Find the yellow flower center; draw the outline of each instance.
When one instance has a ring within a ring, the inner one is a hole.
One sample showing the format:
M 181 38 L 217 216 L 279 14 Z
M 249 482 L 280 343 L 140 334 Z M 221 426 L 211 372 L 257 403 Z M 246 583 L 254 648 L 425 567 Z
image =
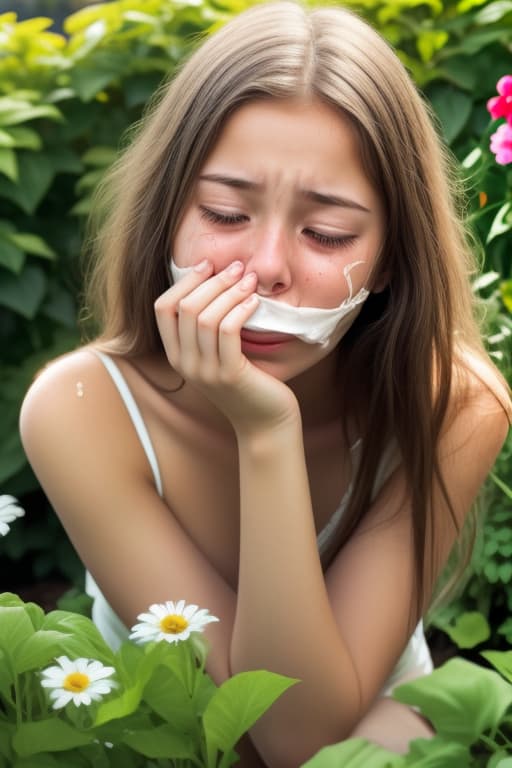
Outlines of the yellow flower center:
M 174 634 L 178 634 L 184 631 L 188 626 L 188 621 L 184 617 L 180 615 L 170 614 L 161 619 L 160 624 L 161 630 L 165 633 Z
M 78 672 L 73 672 L 68 675 L 65 679 L 63 684 L 63 688 L 68 691 L 75 693 L 81 692 L 85 690 L 89 687 L 90 681 L 89 677 L 86 674 Z

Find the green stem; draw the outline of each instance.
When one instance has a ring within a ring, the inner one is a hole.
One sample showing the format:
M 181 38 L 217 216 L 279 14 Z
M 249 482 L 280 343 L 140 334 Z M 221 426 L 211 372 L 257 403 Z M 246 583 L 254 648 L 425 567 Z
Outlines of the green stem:
M 15 675 L 14 680 L 15 703 L 16 713 L 16 724 L 18 728 L 21 725 L 22 721 L 22 712 L 21 695 L 18 675 Z
M 479 737 L 479 741 L 480 741 L 488 747 L 492 749 L 493 753 L 494 752 L 498 751 L 500 747 L 499 746 L 492 738 L 481 734 Z
M 505 734 L 502 729 L 497 729 L 497 734 L 503 739 L 504 745 L 509 746 L 507 747 L 512 747 L 512 742 Z

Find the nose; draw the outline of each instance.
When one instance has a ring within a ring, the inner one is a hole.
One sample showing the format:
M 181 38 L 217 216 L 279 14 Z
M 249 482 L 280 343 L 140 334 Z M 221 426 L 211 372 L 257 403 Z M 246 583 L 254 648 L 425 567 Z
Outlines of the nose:
M 249 251 L 249 257 L 246 263 L 246 272 L 254 271 L 258 277 L 257 293 L 264 296 L 275 296 L 285 292 L 290 288 L 292 280 L 290 265 L 291 249 L 292 251 L 291 235 L 286 232 L 285 227 L 276 223 L 271 225 L 267 224 L 254 234 L 254 238 Z

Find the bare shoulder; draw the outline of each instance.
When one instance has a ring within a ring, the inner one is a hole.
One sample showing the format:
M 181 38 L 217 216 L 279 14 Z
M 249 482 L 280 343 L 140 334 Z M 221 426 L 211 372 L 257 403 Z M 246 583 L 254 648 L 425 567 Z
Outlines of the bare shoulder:
M 115 447 L 115 456 L 139 463 L 142 468 L 146 464 L 141 460 L 140 447 L 132 435 L 133 430 L 124 405 L 103 363 L 90 347 L 85 347 L 60 357 L 46 365 L 37 375 L 26 395 L 20 413 L 20 432 L 25 451 L 36 473 L 45 475 L 45 469 L 53 457 L 69 452 L 67 461 L 83 460 L 92 453 L 104 453 Z M 111 452 L 109 463 L 111 467 L 113 457 Z
M 449 439 L 452 432 L 452 439 L 458 435 L 462 436 L 478 433 L 483 446 L 492 454 L 497 455 L 507 435 L 512 419 L 512 404 L 507 383 L 492 364 L 482 356 L 470 350 L 464 350 L 455 369 L 455 384 L 453 388 L 451 408 L 453 419 L 448 418 L 446 435 Z
M 105 402 L 111 395 L 111 389 L 102 363 L 90 348 L 85 347 L 64 355 L 49 363 L 38 372 L 24 399 L 20 416 L 20 428 L 23 438 L 30 438 L 38 428 L 50 423 L 55 432 L 64 426 L 70 417 L 78 418 L 85 410 L 89 417 L 100 410 Z
M 476 353 L 468 351 L 461 356 L 457 366 L 449 411 L 439 445 L 439 458 L 447 488 L 452 498 L 454 511 L 461 524 L 468 510 L 493 466 L 507 436 L 512 418 L 512 407 L 506 383 L 491 363 Z

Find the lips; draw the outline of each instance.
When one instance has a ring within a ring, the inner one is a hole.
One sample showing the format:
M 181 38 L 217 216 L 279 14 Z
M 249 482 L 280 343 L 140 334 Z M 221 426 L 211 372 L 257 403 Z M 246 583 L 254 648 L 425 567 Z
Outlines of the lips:
M 296 337 L 290 334 L 274 332 L 269 332 L 253 331 L 245 329 L 242 329 L 241 334 L 241 339 L 252 344 L 259 344 L 264 345 L 279 344 L 293 339 Z

